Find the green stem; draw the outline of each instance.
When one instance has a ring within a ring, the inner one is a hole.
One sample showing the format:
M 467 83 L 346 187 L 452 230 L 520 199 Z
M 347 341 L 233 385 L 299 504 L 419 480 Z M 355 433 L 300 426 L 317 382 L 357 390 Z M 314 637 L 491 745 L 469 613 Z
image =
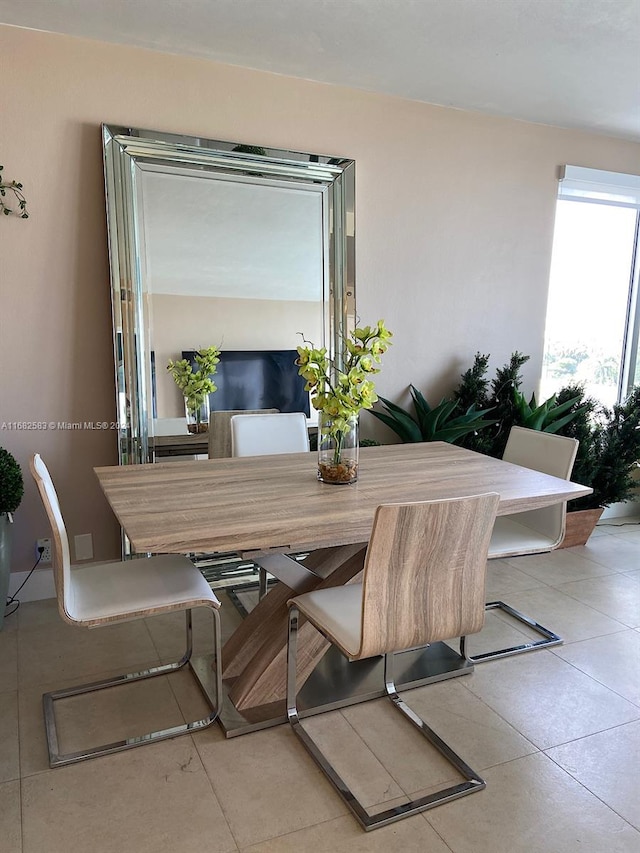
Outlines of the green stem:
M 341 460 L 342 450 L 344 438 L 344 433 L 341 431 L 336 432 L 334 437 L 335 439 L 334 451 L 333 464 L 336 465 L 340 464 Z

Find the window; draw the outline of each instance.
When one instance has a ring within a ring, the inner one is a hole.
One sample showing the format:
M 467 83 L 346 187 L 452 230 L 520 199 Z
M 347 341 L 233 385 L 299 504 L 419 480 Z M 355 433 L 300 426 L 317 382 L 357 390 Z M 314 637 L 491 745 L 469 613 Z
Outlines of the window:
M 640 216 L 640 176 L 624 175 L 577 167 L 565 166 L 560 184 L 557 207 L 551 269 L 540 396 L 544 399 L 570 382 L 583 382 L 587 394 L 610 406 L 625 396 L 633 385 L 640 382 L 640 355 L 638 343 L 640 328 L 640 304 L 638 300 L 638 281 L 640 262 L 638 243 Z

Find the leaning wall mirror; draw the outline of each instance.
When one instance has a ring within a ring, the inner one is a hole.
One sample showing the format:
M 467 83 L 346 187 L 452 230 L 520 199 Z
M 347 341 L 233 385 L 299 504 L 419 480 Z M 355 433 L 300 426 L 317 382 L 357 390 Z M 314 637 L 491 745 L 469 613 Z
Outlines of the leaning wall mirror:
M 206 437 L 188 434 L 183 399 L 166 368 L 169 359 L 190 358 L 194 352 L 214 345 L 221 349 L 217 392 L 210 397 L 214 409 L 287 408 L 283 395 L 289 372 L 296 376 L 295 349 L 304 337 L 339 354 L 341 337 L 353 326 L 355 311 L 355 224 L 354 219 L 355 163 L 348 159 L 279 150 L 138 129 L 102 125 L 111 278 L 120 464 L 144 463 L 165 455 L 206 453 Z M 269 365 L 277 365 L 277 377 L 268 379 Z

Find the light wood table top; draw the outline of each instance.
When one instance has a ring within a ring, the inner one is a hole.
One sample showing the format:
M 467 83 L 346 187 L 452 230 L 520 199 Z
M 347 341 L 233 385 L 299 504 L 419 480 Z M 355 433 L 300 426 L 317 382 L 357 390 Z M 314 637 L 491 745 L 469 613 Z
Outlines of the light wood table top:
M 306 453 L 95 468 L 96 473 L 107 498 L 137 553 L 231 552 L 300 551 L 368 541 L 376 508 L 379 504 L 448 498 L 494 491 L 500 495 L 499 515 L 529 510 L 589 494 L 589 488 L 441 442 L 361 448 L 358 483 L 340 486 L 320 483 L 316 478 L 316 454 Z

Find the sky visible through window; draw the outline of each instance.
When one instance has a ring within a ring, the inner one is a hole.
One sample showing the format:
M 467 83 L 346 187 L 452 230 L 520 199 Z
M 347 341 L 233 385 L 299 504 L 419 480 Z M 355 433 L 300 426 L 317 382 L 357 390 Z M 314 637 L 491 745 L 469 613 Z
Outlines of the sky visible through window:
M 557 206 L 545 338 L 545 352 L 539 399 L 544 399 L 571 382 L 584 383 L 586 393 L 608 407 L 616 402 L 621 367 L 635 230 L 636 210 L 628 208 L 560 200 Z

